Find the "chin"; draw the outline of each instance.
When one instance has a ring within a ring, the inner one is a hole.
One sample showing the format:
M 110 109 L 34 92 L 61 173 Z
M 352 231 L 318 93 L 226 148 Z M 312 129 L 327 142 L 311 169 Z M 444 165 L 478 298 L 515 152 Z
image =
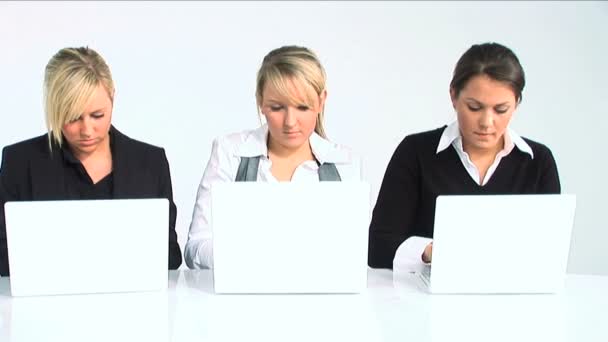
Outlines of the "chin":
M 496 141 L 489 141 L 485 142 L 479 142 L 476 144 L 478 149 L 487 149 L 485 150 L 493 149 L 496 147 L 497 143 Z
M 283 146 L 291 149 L 295 149 L 300 147 L 301 146 L 306 142 L 300 139 L 296 139 L 298 140 L 285 140 L 281 142 Z
M 88 153 L 92 152 L 96 150 L 98 145 L 96 143 L 95 145 L 85 146 L 80 146 L 79 145 L 78 150 L 82 152 Z

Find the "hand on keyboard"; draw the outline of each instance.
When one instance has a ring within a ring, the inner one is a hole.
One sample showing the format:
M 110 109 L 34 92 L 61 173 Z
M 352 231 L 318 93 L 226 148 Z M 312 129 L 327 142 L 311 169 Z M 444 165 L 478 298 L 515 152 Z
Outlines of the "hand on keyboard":
M 431 263 L 432 259 L 432 249 L 433 241 L 426 246 L 426 247 L 422 255 L 422 261 L 426 263 Z

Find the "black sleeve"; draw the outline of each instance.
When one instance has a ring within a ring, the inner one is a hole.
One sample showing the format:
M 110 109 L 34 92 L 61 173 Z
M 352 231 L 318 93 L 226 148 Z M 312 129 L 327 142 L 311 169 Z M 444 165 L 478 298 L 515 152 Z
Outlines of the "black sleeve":
M 9 276 L 8 249 L 7 244 L 4 205 L 6 202 L 19 199 L 16 187 L 15 171 L 15 167 L 14 163 L 9 161 L 8 153 L 5 147 L 2 152 L 2 161 L 0 167 L 0 275 L 5 276 Z
M 418 204 L 419 192 L 419 169 L 415 145 L 406 137 L 396 149 L 387 167 L 372 216 L 369 232 L 368 265 L 374 268 L 392 268 L 393 261 L 397 248 L 408 238 L 413 235 L 411 228 L 415 221 Z
M 539 193 L 544 194 L 557 194 L 561 193 L 561 187 L 556 163 L 554 158 L 551 152 L 548 148 L 543 146 L 544 147 L 542 156 L 540 161 L 541 163 L 541 171 L 539 187 Z
M 173 199 L 172 186 L 169 165 L 165 152 L 162 150 L 161 166 L 160 187 L 160 194 L 161 198 L 168 198 L 170 207 L 169 212 L 169 246 L 168 267 L 173 270 L 179 268 L 182 262 L 182 257 L 180 247 L 178 243 L 175 227 L 176 223 L 177 209 Z

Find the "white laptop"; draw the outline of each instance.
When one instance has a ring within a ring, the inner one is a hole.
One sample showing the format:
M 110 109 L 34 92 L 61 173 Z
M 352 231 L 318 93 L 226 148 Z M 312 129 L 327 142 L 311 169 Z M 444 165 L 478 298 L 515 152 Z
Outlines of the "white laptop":
M 556 293 L 563 287 L 567 264 L 576 203 L 576 195 L 471 195 L 467 196 L 438 196 L 436 204 L 432 264 L 418 274 L 428 290 L 432 293 Z
M 262 182 L 233 182 L 215 184 L 212 188 L 212 218 L 214 261 L 214 285 L 216 293 L 358 293 L 367 287 L 367 250 L 370 213 L 369 203 L 370 191 L 369 184 L 361 182 L 268 183 Z
M 168 238 L 169 204 L 167 199 L 130 199 L 124 200 L 35 201 L 31 202 L 6 202 L 5 209 L 11 292 L 15 296 L 122 292 L 139 291 L 153 291 L 166 289 L 168 284 Z

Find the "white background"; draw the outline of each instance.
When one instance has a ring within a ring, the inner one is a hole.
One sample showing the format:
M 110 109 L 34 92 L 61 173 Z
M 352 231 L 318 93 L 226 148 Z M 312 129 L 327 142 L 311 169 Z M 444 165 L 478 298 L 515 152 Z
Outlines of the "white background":
M 439 127 L 455 118 L 447 93 L 452 71 L 460 55 L 474 43 L 496 41 L 511 47 L 520 59 L 528 78 L 522 103 L 511 126 L 522 135 L 550 146 L 557 160 L 563 192 L 577 194 L 578 203 L 568 272 L 608 274 L 608 226 L 605 212 L 607 187 L 606 136 L 608 105 L 608 4 L 597 2 L 578 3 L 558 2 L 463 2 L 457 3 L 373 2 L 165 3 L 161 2 L 21 3 L 0 3 L 0 147 L 41 134 L 45 131 L 42 103 L 43 70 L 50 57 L 62 47 L 88 45 L 102 54 L 112 69 L 117 88 L 113 124 L 126 135 L 166 148 L 171 168 L 175 201 L 178 207 L 177 231 L 182 249 L 185 243 L 196 193 L 215 136 L 258 126 L 255 102 L 255 75 L 264 55 L 273 48 L 289 44 L 308 46 L 317 52 L 328 73 L 327 131 L 331 140 L 349 146 L 363 158 L 363 178 L 371 183 L 374 201 L 389 158 L 404 135 Z

